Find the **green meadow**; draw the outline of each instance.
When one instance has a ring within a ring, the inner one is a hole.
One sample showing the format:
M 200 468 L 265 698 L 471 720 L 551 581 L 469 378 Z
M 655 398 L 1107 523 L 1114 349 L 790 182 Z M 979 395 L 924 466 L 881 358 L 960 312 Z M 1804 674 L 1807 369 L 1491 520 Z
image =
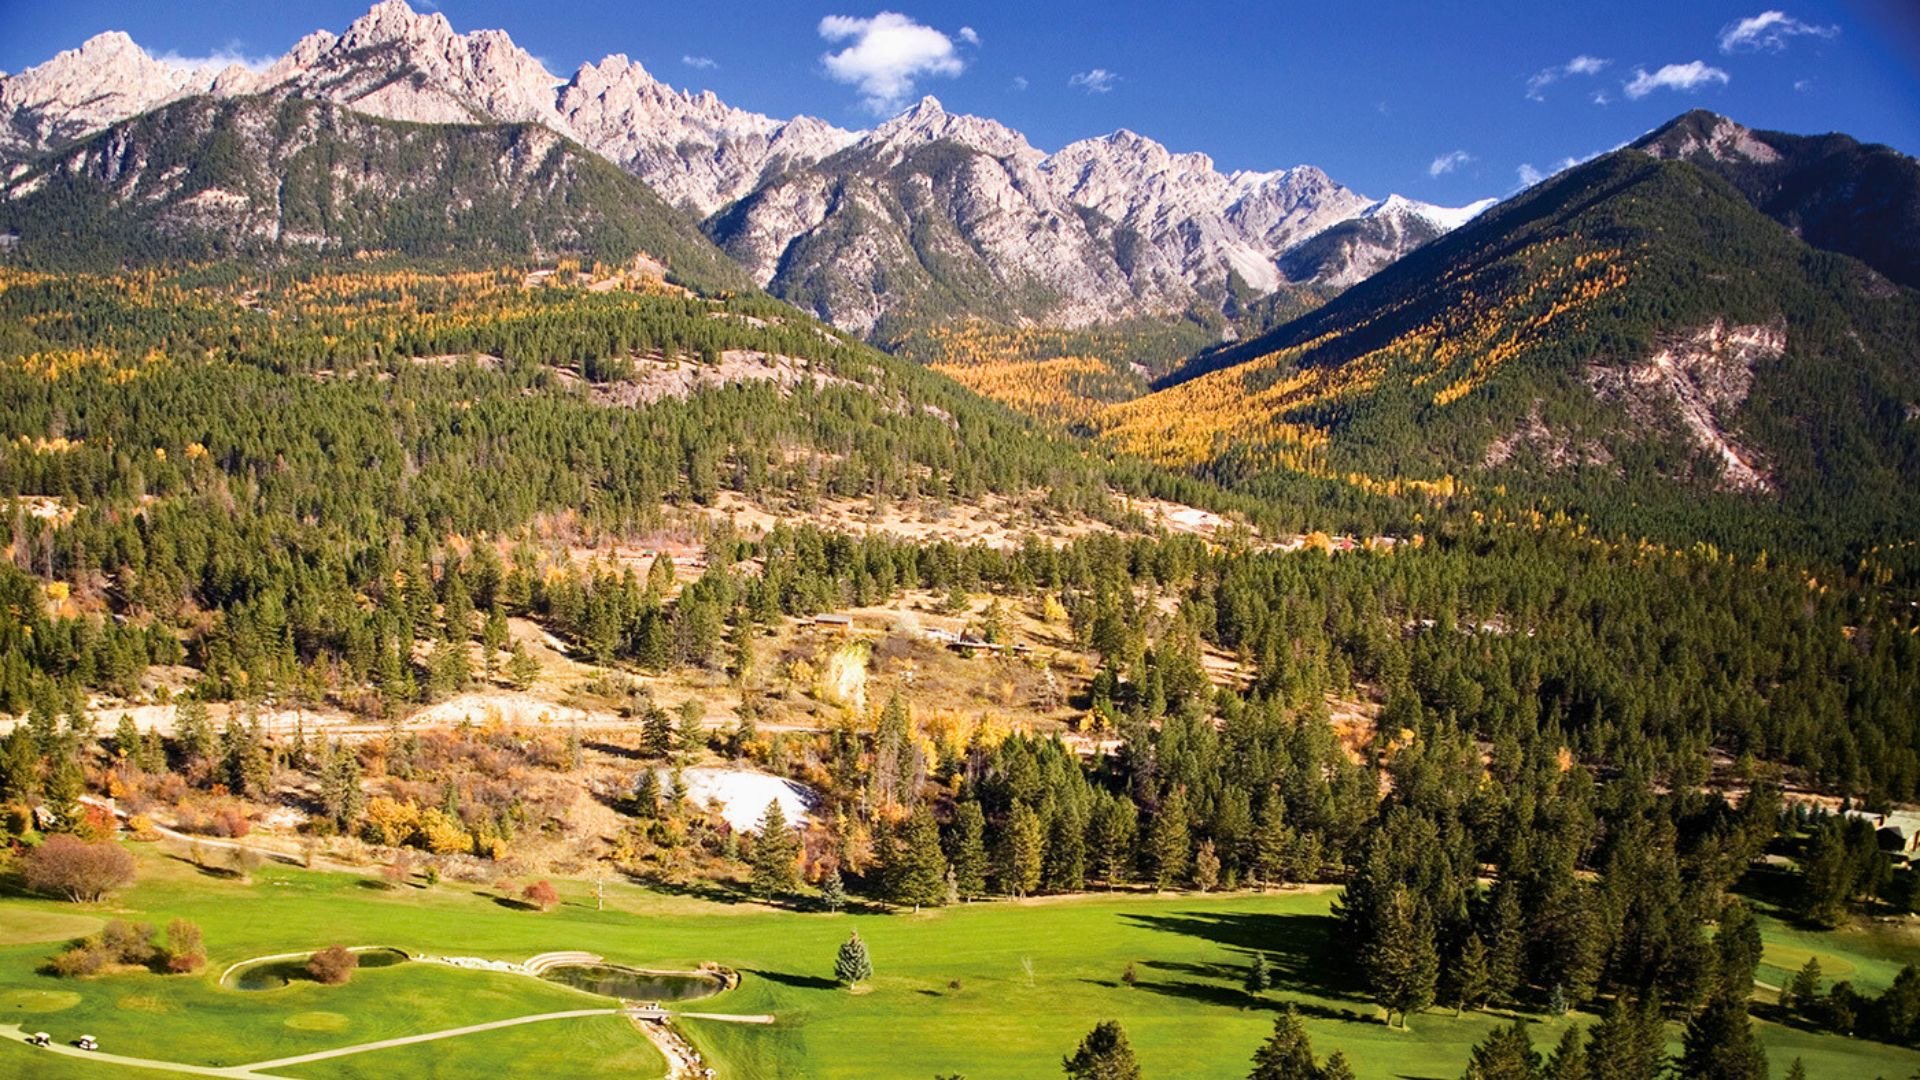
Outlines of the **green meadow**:
M 613 1001 L 526 977 L 419 964 L 363 969 L 344 987 L 296 981 L 280 989 L 246 992 L 220 986 L 220 971 L 250 957 L 346 944 L 517 960 L 546 950 L 587 949 L 620 963 L 676 968 L 713 960 L 743 973 L 739 989 L 678 1007 L 681 1011 L 775 1015 L 772 1026 L 685 1019 L 678 1023 L 727 1077 L 895 1080 L 957 1072 L 978 1080 L 1058 1076 L 1060 1059 L 1097 1020 L 1123 1022 L 1151 1080 L 1218 1080 L 1242 1075 L 1283 1002 L 1299 1006 L 1320 1053 L 1344 1048 L 1362 1077 L 1458 1077 L 1472 1045 L 1505 1017 L 1437 1010 L 1413 1017 L 1411 1032 L 1387 1029 L 1360 991 L 1351 962 L 1331 943 L 1330 890 L 1221 895 L 1119 895 L 978 904 L 912 914 L 794 913 L 716 896 L 609 885 L 600 911 L 586 883 L 558 882 L 565 902 L 549 913 L 532 912 L 480 885 L 386 888 L 355 876 L 270 866 L 248 884 L 204 874 L 159 850 L 141 849 L 141 883 L 107 903 L 90 909 L 16 896 L 0 898 L 0 1023 L 48 1031 L 63 1042 L 91 1032 L 107 1052 L 205 1066 L 231 1066 L 518 1016 L 612 1006 Z M 474 1076 L 535 1078 L 662 1075 L 664 1060 L 622 1017 L 604 1016 L 550 1021 L 344 1056 L 276 1071 L 296 1077 Z M 210 953 L 208 969 L 192 977 L 129 973 L 60 980 L 37 970 L 67 940 L 114 916 L 162 924 L 179 915 L 201 922 Z M 1762 981 L 1777 981 L 1816 953 L 1829 974 L 1875 992 L 1920 951 L 1909 931 L 1871 924 L 1852 931 L 1813 935 L 1768 919 Z M 1920 1052 L 1759 1023 L 1778 1075 L 1799 1055 L 1814 1078 L 1905 1078 L 1920 1070 Z M 0 1046 L 0 1077 L 85 1078 L 129 1075 L 125 1070 L 9 1043 Z M 869 943 L 877 976 L 855 994 L 830 983 L 834 949 L 856 928 Z M 1252 998 L 1239 985 L 1255 949 L 1265 952 L 1280 988 Z M 1537 1023 L 1534 1040 L 1544 1051 L 1580 1015 Z

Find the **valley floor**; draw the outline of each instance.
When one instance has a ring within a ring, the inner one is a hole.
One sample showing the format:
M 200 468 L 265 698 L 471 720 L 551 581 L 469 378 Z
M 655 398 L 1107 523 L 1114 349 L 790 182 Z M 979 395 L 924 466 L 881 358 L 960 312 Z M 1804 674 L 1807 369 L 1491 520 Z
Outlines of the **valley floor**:
M 720 892 L 674 894 L 611 883 L 597 911 L 590 882 L 559 882 L 563 902 L 550 913 L 532 911 L 483 884 L 391 888 L 356 875 L 270 866 L 248 883 L 199 871 L 161 845 L 139 845 L 140 884 L 106 905 L 78 907 L 16 896 L 0 897 L 0 1024 L 50 1032 L 63 1041 L 94 1033 L 108 1052 L 218 1069 L 528 1016 L 618 1007 L 614 1001 L 524 976 L 416 963 L 361 970 L 345 987 L 296 982 L 276 991 L 244 992 L 221 987 L 218 973 L 237 960 L 341 942 L 517 960 L 548 950 L 589 948 L 615 962 L 672 969 L 716 961 L 742 973 L 737 990 L 677 1007 L 676 1025 L 725 1077 L 900 1078 L 952 1073 L 990 1078 L 1057 1077 L 1061 1055 L 1099 1019 L 1120 1019 L 1153 1080 L 1211 1080 L 1243 1074 L 1281 1006 L 1296 1003 L 1321 1053 L 1343 1048 L 1362 1077 L 1457 1077 L 1472 1045 L 1505 1018 L 1487 1013 L 1415 1015 L 1410 1033 L 1385 1027 L 1330 941 L 1332 889 L 1220 895 L 1133 894 L 977 904 L 906 915 L 793 913 Z M 628 1019 L 614 1011 L 482 1030 L 272 1068 L 272 1075 L 324 1078 L 407 1076 L 663 1076 L 666 1063 Z M 64 981 L 35 971 L 64 942 L 115 916 L 162 924 L 179 915 L 201 922 L 211 956 L 201 975 L 163 976 L 140 972 Z M 1920 952 L 1912 927 L 1875 923 L 1837 934 L 1803 934 L 1768 918 L 1763 976 L 1796 969 L 1809 953 L 1865 991 L 1879 989 Z M 1920 1053 L 1759 1022 L 1777 1073 L 1801 1056 L 1811 1077 L 1906 1076 L 1920 1068 Z M 107 1062 L 55 1055 L 11 1040 L 0 1044 L 0 1074 L 54 1080 L 131 1075 Z M 830 980 L 834 950 L 855 928 L 869 945 L 877 974 L 863 993 L 848 993 Z M 1278 974 L 1278 989 L 1254 998 L 1241 990 L 1242 972 L 1257 948 Z M 1548 1047 L 1577 1016 L 1535 1024 L 1534 1043 Z M 693 1018 L 692 1014 L 771 1014 L 773 1024 L 739 1024 Z

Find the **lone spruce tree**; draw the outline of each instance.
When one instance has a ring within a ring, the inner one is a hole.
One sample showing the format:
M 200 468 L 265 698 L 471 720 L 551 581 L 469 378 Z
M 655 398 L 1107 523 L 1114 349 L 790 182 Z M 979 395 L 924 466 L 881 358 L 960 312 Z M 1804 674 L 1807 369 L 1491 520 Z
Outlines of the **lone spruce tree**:
M 872 976 L 871 960 L 864 942 L 860 939 L 856 929 L 847 941 L 840 946 L 835 963 L 835 976 L 837 981 L 851 988 Z
M 1142 1074 L 1124 1031 L 1118 1022 L 1110 1020 L 1099 1023 L 1082 1041 L 1074 1054 L 1063 1059 L 1063 1069 L 1069 1080 L 1142 1080 Z
M 1247 1080 L 1318 1080 L 1320 1071 L 1315 1062 L 1309 1036 L 1295 1009 L 1290 1005 L 1275 1019 L 1273 1031 L 1268 1040 L 1253 1054 L 1254 1067 Z
M 1250 995 L 1257 996 L 1267 990 L 1271 984 L 1271 978 L 1264 954 L 1256 952 L 1247 970 L 1243 984 L 1245 991 Z
M 755 893 L 764 898 L 771 898 L 791 892 L 797 883 L 796 864 L 799 852 L 798 841 L 788 824 L 777 799 L 769 803 L 763 816 L 759 833 L 752 852 L 752 885 Z

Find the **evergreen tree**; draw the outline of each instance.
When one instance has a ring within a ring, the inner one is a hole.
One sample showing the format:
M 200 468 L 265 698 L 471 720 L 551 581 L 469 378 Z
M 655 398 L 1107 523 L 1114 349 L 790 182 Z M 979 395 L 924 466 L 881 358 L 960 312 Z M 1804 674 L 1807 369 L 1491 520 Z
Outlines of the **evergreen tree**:
M 137 725 L 130 714 L 123 712 L 119 719 L 113 739 L 115 755 L 122 760 L 136 765 L 141 745 L 141 736 Z
M 352 750 L 336 744 L 330 754 L 330 759 L 322 781 L 322 803 L 337 829 L 343 833 L 350 832 L 361 816 L 365 807 L 365 795 L 361 785 L 361 769 L 356 755 Z
M 1802 1058 L 1795 1057 L 1790 1065 L 1786 1080 L 1808 1080 L 1808 1074 Z
M 929 809 L 923 805 L 916 808 L 909 817 L 889 877 L 889 892 L 894 903 L 911 906 L 917 911 L 922 906 L 938 906 L 944 901 L 947 864 L 940 846 L 938 828 Z
M 1589 1030 L 1586 1051 L 1588 1075 L 1598 1080 L 1655 1080 L 1660 1075 L 1664 1044 L 1663 1026 L 1656 1005 L 1635 1005 L 1623 995 L 1615 997 L 1602 1019 Z
M 1791 980 L 1783 997 L 1782 1006 L 1806 1019 L 1817 1011 L 1820 1000 L 1820 988 L 1822 973 L 1818 958 L 1811 956 Z
M 1309 1036 L 1295 1008 L 1290 1004 L 1275 1018 L 1273 1031 L 1269 1038 L 1253 1055 L 1254 1067 L 1247 1080 L 1319 1080 L 1321 1073 L 1315 1062 Z
M 473 634 L 473 602 L 463 576 L 458 567 L 448 569 L 445 578 L 443 611 L 446 641 L 464 646 L 471 639 Z
M 1539 1054 L 1534 1050 L 1529 1032 L 1523 1022 L 1516 1021 L 1512 1024 L 1495 1028 L 1488 1036 L 1473 1048 L 1463 1080 L 1535 1080 L 1540 1064 Z
M 873 971 L 867 947 L 855 930 L 847 941 L 840 946 L 836 956 L 835 969 L 835 979 L 850 988 L 872 977 Z
M 1183 788 L 1176 788 L 1163 802 L 1154 817 L 1150 841 L 1155 867 L 1156 889 L 1166 890 L 1186 879 L 1190 856 L 1190 839 L 1185 792 Z
M 1044 850 L 1044 836 L 1039 816 L 1026 803 L 1016 802 L 1002 834 L 997 870 L 1003 892 L 1016 896 L 1026 896 L 1037 888 L 1041 880 Z
M 1293 831 L 1285 822 L 1284 803 L 1277 792 L 1268 797 L 1259 817 L 1254 838 L 1254 850 L 1251 865 L 1256 883 L 1264 890 L 1268 885 L 1286 885 L 1290 850 L 1294 843 Z
M 839 913 L 847 904 L 847 895 L 839 869 L 832 869 L 821 884 L 821 904 L 831 913 Z
M 1751 994 L 1756 970 L 1761 958 L 1763 943 L 1759 927 L 1749 907 L 1737 898 L 1728 901 L 1722 913 L 1713 941 L 1720 991 L 1742 1001 Z
M 1211 892 L 1219 880 L 1221 863 L 1212 840 L 1203 840 L 1196 850 L 1193 866 L 1193 879 L 1195 887 L 1202 892 Z
M 504 611 L 497 605 L 490 609 L 481 631 L 484 670 L 487 678 L 492 679 L 497 673 L 499 651 L 505 648 L 510 638 L 510 629 Z
M 1487 959 L 1488 991 L 1490 999 L 1503 1002 L 1516 1000 L 1520 992 L 1526 945 L 1524 921 L 1519 902 L 1517 885 L 1503 876 L 1492 889 Z
M 1267 962 L 1264 953 L 1255 952 L 1244 977 L 1243 988 L 1249 995 L 1258 996 L 1267 990 L 1272 983 Z
M 524 691 L 532 688 L 540 673 L 540 664 L 527 650 L 523 642 L 515 641 L 506 666 L 507 677 L 510 685 L 516 689 Z
M 1109 888 L 1129 881 L 1137 828 L 1137 812 L 1131 799 L 1111 796 L 1103 792 L 1094 804 L 1089 825 L 1091 854 L 1096 872 L 1104 879 Z
M 954 873 L 956 889 L 963 899 L 972 899 L 985 894 L 988 862 L 985 844 L 985 821 L 983 812 L 977 800 L 968 799 L 958 804 L 949 836 L 949 858 Z
M 1438 958 L 1430 925 L 1418 910 L 1414 900 L 1403 886 L 1394 886 L 1376 915 L 1372 939 L 1365 945 L 1361 960 L 1375 1000 L 1386 1010 L 1389 1025 L 1397 1012 L 1404 1028 L 1409 1013 L 1422 1010 L 1432 1003 L 1438 971 Z
M 11 802 L 29 802 L 38 796 L 40 788 L 39 773 L 39 753 L 32 735 L 24 725 L 16 725 L 0 744 L 0 796 Z
M 1467 1008 L 1477 1009 L 1485 1003 L 1489 990 L 1488 953 L 1478 934 L 1471 932 L 1456 961 L 1447 970 L 1448 995 L 1455 1007 L 1457 1016 Z
M 1684 1036 L 1678 1071 L 1691 1080 L 1765 1080 L 1768 1072 L 1765 1051 L 1752 1030 L 1744 997 L 1723 991 L 1712 996 L 1704 1008 L 1689 1020 Z
M 1588 1080 L 1590 1074 L 1587 1067 L 1587 1059 L 1582 1043 L 1582 1030 L 1577 1026 L 1569 1025 L 1547 1061 L 1541 1075 L 1542 1080 Z
M 1142 1080 L 1142 1074 L 1124 1031 L 1117 1021 L 1102 1021 L 1082 1040 L 1074 1054 L 1063 1059 L 1063 1068 L 1068 1080 Z
M 191 768 L 212 764 L 216 745 L 216 739 L 206 705 L 198 700 L 190 699 L 177 706 L 175 718 L 175 736 L 182 752 L 184 766 Z
M 704 725 L 704 711 L 698 699 L 688 698 L 680 705 L 677 729 L 678 747 L 683 754 L 696 754 L 706 748 L 706 733 Z
M 645 713 L 642 726 L 642 751 L 651 758 L 666 758 L 672 751 L 674 730 L 672 721 L 667 712 L 656 705 L 649 704 Z
M 1355 1080 L 1355 1074 L 1343 1051 L 1336 1049 L 1326 1060 L 1320 1069 L 1318 1080 Z
M 798 837 L 788 823 L 779 802 L 776 798 L 770 801 L 763 815 L 752 853 L 752 884 L 755 894 L 763 898 L 774 898 L 791 892 L 796 887 L 798 878 L 796 864 L 800 853 Z

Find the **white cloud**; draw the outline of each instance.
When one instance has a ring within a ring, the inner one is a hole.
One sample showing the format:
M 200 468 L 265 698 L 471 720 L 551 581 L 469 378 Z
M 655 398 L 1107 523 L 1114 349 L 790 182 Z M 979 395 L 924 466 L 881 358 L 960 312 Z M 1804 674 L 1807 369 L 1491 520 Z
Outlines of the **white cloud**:
M 685 66 L 700 70 L 710 70 L 719 67 L 718 62 L 709 57 L 688 54 L 682 56 L 681 61 Z
M 1781 51 L 1787 47 L 1788 38 L 1796 36 L 1835 37 L 1841 32 L 1838 26 L 1821 26 L 1807 23 L 1777 10 L 1768 10 L 1758 15 L 1740 20 L 1723 28 L 1719 37 L 1719 48 L 1722 53 L 1730 54 L 1741 51 Z
M 980 38 L 977 32 L 970 26 L 962 26 L 959 30 L 957 36 L 965 43 L 976 46 L 980 44 Z
M 1023 91 L 1027 90 L 1030 84 L 1028 79 L 1023 76 L 1015 76 L 1011 82 L 1012 88 L 1017 91 Z
M 1581 53 L 1564 64 L 1542 69 L 1527 79 L 1526 97 L 1531 100 L 1545 101 L 1545 88 L 1565 77 L 1596 75 L 1610 65 L 1611 60 Z
M 897 109 L 913 92 L 916 79 L 927 76 L 956 77 L 965 70 L 965 62 L 956 54 L 953 42 L 946 34 L 894 12 L 883 11 L 870 18 L 830 15 L 819 21 L 818 34 L 828 42 L 850 42 L 845 48 L 822 57 L 828 75 L 837 81 L 858 87 L 867 108 L 880 115 Z
M 203 56 L 184 56 L 173 50 L 153 57 L 158 61 L 175 67 L 188 69 L 205 68 L 223 69 L 235 64 L 252 71 L 260 71 L 271 65 L 278 58 L 270 55 L 254 56 L 246 55 L 240 41 L 231 39 L 227 44 Z
M 1120 79 L 1120 75 L 1103 68 L 1095 68 L 1088 71 L 1075 74 L 1069 80 L 1069 86 L 1083 88 L 1089 95 L 1110 92 Z
M 1793 89 L 1797 92 L 1805 93 L 1811 90 L 1814 85 L 1814 80 L 1810 78 L 1796 80 L 1793 84 Z
M 1632 79 L 1623 84 L 1623 91 L 1629 99 L 1640 99 L 1659 89 L 1689 91 L 1711 83 L 1726 84 L 1731 78 L 1725 71 L 1696 60 L 1682 64 L 1667 64 L 1650 74 L 1643 68 L 1636 68 Z
M 1464 150 L 1455 150 L 1436 157 L 1429 165 L 1429 175 L 1436 178 L 1453 172 L 1460 167 L 1475 160 L 1473 156 Z
M 1518 179 L 1521 187 L 1530 187 L 1536 185 L 1546 178 L 1545 174 L 1530 164 L 1524 163 L 1517 168 Z
M 1604 106 L 1611 104 L 1612 99 L 1608 93 L 1604 90 L 1600 90 L 1593 93 L 1591 100 L 1595 105 Z

